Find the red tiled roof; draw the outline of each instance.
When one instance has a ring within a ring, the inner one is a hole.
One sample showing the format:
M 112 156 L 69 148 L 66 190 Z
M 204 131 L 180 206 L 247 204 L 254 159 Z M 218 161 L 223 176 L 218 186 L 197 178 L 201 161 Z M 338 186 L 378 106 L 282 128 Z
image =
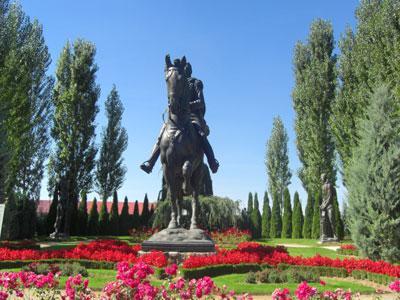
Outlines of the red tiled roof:
M 44 214 L 48 213 L 51 204 L 51 200 L 41 200 L 38 202 L 37 209 L 37 213 L 40 214 Z M 130 202 L 128 201 L 129 214 L 133 214 L 134 210 L 135 202 Z M 118 202 L 118 211 L 120 215 L 123 206 L 123 202 Z M 143 209 L 143 202 L 138 202 L 139 210 L 139 214 L 141 214 Z M 87 205 L 88 209 L 88 213 L 89 213 L 93 204 L 93 201 L 88 201 Z M 97 201 L 97 206 L 99 214 L 102 206 L 102 202 L 101 201 Z M 107 201 L 107 209 L 109 213 L 112 205 L 112 201 Z M 152 205 L 155 207 L 157 203 L 149 203 L 150 209 Z

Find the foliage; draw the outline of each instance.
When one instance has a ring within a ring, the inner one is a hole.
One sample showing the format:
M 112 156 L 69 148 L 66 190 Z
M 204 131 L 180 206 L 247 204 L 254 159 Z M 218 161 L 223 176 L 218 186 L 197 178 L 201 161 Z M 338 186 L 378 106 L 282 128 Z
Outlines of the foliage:
M 147 192 L 144 197 L 142 212 L 140 216 L 140 226 L 144 227 L 148 227 L 150 219 L 149 201 L 148 199 Z
M 265 161 L 268 178 L 268 187 L 271 195 L 278 195 L 281 207 L 283 207 L 283 203 L 284 191 L 290 183 L 291 177 L 292 175 L 289 168 L 288 147 L 287 148 L 288 136 L 280 116 L 274 118 L 273 122 L 273 126 L 270 138 L 267 142 L 267 147 Z
M 351 244 L 342 244 L 339 249 L 335 250 L 340 254 L 345 255 L 351 255 L 358 256 L 358 251 L 357 247 Z
M 138 229 L 140 226 L 140 221 L 139 206 L 138 202 L 136 199 L 134 207 L 134 211 L 132 215 L 131 226 L 131 228 Z
M 259 206 L 258 195 L 259 194 L 255 193 L 254 198 L 254 207 L 251 213 L 250 220 L 251 218 L 252 230 L 252 234 L 253 238 L 261 238 L 261 225 L 262 227 L 261 221 L 262 223 L 261 215 L 259 210 Z
M 98 110 L 97 101 L 101 90 L 96 83 L 97 66 L 94 61 L 96 50 L 94 44 L 80 39 L 72 44 L 68 42 L 63 49 L 57 64 L 56 77 L 56 83 L 53 93 L 53 102 L 55 109 L 53 121 L 52 136 L 54 140 L 55 150 L 50 159 L 49 166 L 49 187 L 54 188 L 56 179 L 61 179 L 67 183 L 68 188 L 68 200 L 64 233 L 69 234 L 72 228 L 70 228 L 74 212 L 77 212 L 77 205 L 80 191 L 90 192 L 94 176 L 95 158 L 97 151 L 95 144 L 95 120 Z
M 241 217 L 239 207 L 239 203 L 228 198 L 223 198 L 215 196 L 207 197 L 199 196 L 200 208 L 198 214 L 198 226 L 209 231 L 218 230 L 225 230 L 232 227 L 236 227 Z M 154 215 L 153 224 L 152 223 L 153 228 L 166 228 L 169 222 L 170 216 L 170 205 L 169 201 L 158 202 Z M 182 216 L 181 220 L 184 227 L 188 227 L 190 224 L 191 210 L 191 199 L 185 198 L 181 204 L 183 209 L 184 209 L 189 213 L 185 216 Z
M 311 238 L 312 234 L 312 229 L 314 210 L 314 201 L 313 197 L 311 193 L 308 193 L 307 202 L 305 212 L 304 222 L 302 234 L 303 238 Z
M 128 141 L 127 133 L 125 128 L 121 127 L 122 116 L 124 109 L 115 85 L 114 85 L 105 103 L 105 107 L 107 119 L 107 126 L 103 130 L 100 151 L 100 156 L 96 164 L 96 186 L 102 199 L 108 199 L 114 191 L 117 191 L 122 185 L 127 170 L 123 163 L 122 153 L 127 149 Z
M 295 122 L 295 128 L 297 139 L 297 147 L 299 156 L 302 166 L 299 171 L 299 176 L 307 193 L 314 193 L 319 190 L 321 185 L 320 178 L 322 173 L 326 174 L 331 183 L 335 183 L 336 179 L 334 148 L 332 137 L 329 126 L 329 121 L 331 114 L 331 107 L 335 97 L 336 77 L 335 70 L 336 58 L 333 53 L 334 45 L 333 31 L 331 23 L 318 18 L 311 24 L 309 36 L 306 43 L 299 42 L 295 48 L 294 61 L 295 81 L 295 85 L 292 96 L 294 108 L 296 113 Z
M 253 202 L 253 194 L 250 192 L 249 191 L 248 200 L 247 211 L 249 215 L 250 216 L 253 210 L 254 205 Z
M 97 235 L 99 232 L 99 216 L 97 206 L 97 200 L 98 199 L 94 198 L 91 209 L 89 214 L 88 221 L 88 226 L 87 230 L 89 235 Z
M 78 230 L 80 235 L 86 235 L 88 231 L 88 215 L 87 210 L 88 212 L 87 203 L 87 194 L 84 190 L 81 195 L 81 200 L 79 204 L 78 213 L 78 221 L 77 219 L 78 225 Z
M 99 223 L 99 235 L 108 235 L 109 233 L 109 215 L 107 205 L 107 200 L 105 200 L 103 199 L 101 208 L 100 209 L 99 220 L 98 225 Z
M 263 204 L 262 223 L 262 237 L 264 238 L 268 238 L 270 237 L 270 233 L 271 215 L 271 209 L 269 205 L 268 191 L 265 191 L 264 196 Z
M 55 189 L 54 188 L 53 194 L 53 198 L 50 206 L 49 211 L 46 217 L 46 231 L 47 235 L 51 234 L 54 230 L 54 225 L 56 220 L 57 212 L 58 200 L 59 202 L 58 191 Z
M 249 277 L 254 278 L 254 282 L 250 283 L 258 283 L 256 282 L 265 283 L 300 283 L 304 281 L 313 282 L 319 282 L 320 280 L 319 275 L 307 270 L 304 270 L 296 268 L 289 268 L 282 270 L 274 268 L 266 268 L 261 271 L 259 271 L 250 275 L 252 272 L 248 273 L 246 280 L 246 283 Z
M 282 227 L 282 220 L 281 213 L 279 197 L 276 193 L 273 198 L 273 203 L 271 215 L 270 235 L 271 238 L 281 237 Z
M 369 118 L 362 122 L 359 144 L 354 151 L 354 155 L 350 164 L 347 179 L 347 186 L 349 194 L 349 221 L 353 240 L 363 255 L 373 259 L 384 259 L 390 261 L 400 261 L 400 196 L 398 192 L 400 176 L 399 162 L 400 152 L 400 120 L 394 98 L 387 87 L 381 87 L 373 94 L 368 111 Z
M 129 212 L 128 198 L 126 197 L 125 196 L 123 206 L 121 212 L 121 214 L 119 218 L 119 235 L 126 235 L 128 234 L 128 230 L 132 228 L 131 223 Z
M 294 195 L 293 215 L 292 216 L 292 238 L 297 238 L 297 239 L 302 237 L 302 232 L 304 220 L 301 203 L 300 201 L 298 192 L 296 191 Z
M 292 211 L 290 195 L 288 188 L 285 188 L 284 193 L 284 202 L 283 215 L 282 230 L 281 237 L 284 238 L 288 238 L 292 237 Z
M 311 238 L 316 239 L 320 238 L 321 231 L 320 216 L 320 206 L 322 202 L 321 199 L 320 193 L 318 191 L 315 196 L 314 203 L 313 215 L 312 220 L 312 225 Z
M 333 211 L 335 223 L 335 233 L 337 237 L 339 240 L 343 240 L 344 236 L 344 227 L 343 220 L 341 216 L 339 205 L 337 198 L 337 193 L 335 192 L 333 200 Z
M 242 242 L 249 241 L 251 240 L 251 232 L 247 230 L 239 230 L 236 228 L 232 227 L 222 231 L 212 231 L 210 235 L 213 241 L 220 247 L 232 246 L 233 245 L 235 246 Z
M 109 233 L 113 235 L 118 235 L 119 233 L 119 222 L 118 203 L 118 198 L 117 191 L 114 191 L 113 196 L 113 200 L 109 217 Z

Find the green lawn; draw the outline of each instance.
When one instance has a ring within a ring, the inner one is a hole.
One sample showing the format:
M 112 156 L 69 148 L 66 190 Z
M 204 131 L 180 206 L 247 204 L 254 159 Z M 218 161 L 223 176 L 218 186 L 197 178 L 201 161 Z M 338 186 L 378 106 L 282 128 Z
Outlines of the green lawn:
M 226 285 L 228 288 L 228 290 L 234 290 L 237 294 L 249 293 L 255 295 L 270 295 L 277 288 L 284 288 L 286 287 L 292 292 L 297 288 L 298 284 L 294 283 L 279 283 L 281 284 L 264 283 L 250 284 L 245 282 L 246 274 L 232 274 L 228 275 L 220 276 L 213 278 L 215 283 L 219 286 Z M 320 283 L 308 283 L 312 286 L 317 287 L 319 291 L 328 290 L 334 290 L 338 288 L 346 289 L 350 289 L 354 292 L 359 292 L 363 294 L 369 294 L 375 292 L 375 289 L 370 287 L 359 284 L 346 281 L 342 281 L 338 279 L 324 278 L 326 285 L 324 286 L 320 285 Z

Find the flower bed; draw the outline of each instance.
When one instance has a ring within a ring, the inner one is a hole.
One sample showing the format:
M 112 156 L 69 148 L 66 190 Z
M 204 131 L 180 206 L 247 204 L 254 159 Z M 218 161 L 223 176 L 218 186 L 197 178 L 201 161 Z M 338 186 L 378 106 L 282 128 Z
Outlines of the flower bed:
M 351 244 L 342 244 L 338 250 L 337 248 L 337 252 L 340 254 L 345 255 L 350 255 L 357 256 L 359 254 L 358 250 L 356 246 Z
M 251 234 L 249 230 L 240 230 L 236 228 L 230 228 L 223 231 L 211 231 L 210 235 L 214 242 L 219 245 L 236 245 L 242 242 L 250 241 L 251 239 Z
M 256 243 L 248 242 L 239 244 L 237 248 L 232 250 L 220 250 L 214 255 L 204 257 L 192 256 L 187 258 L 183 263 L 183 269 L 191 269 L 213 265 L 242 264 L 255 263 L 276 266 L 280 264 L 327 267 L 340 268 L 345 268 L 350 275 L 355 270 L 360 270 L 373 273 L 382 274 L 396 278 L 400 277 L 400 266 L 391 264 L 384 261 L 373 261 L 368 259 L 346 258 L 342 260 L 338 258 L 334 259 L 317 255 L 310 258 L 306 258 L 299 256 L 290 256 L 284 247 L 277 247 L 263 246 Z
M 98 240 L 88 243 L 80 243 L 75 248 L 58 250 L 37 250 L 27 249 L 15 250 L 7 248 L 0 248 L 0 261 L 14 261 L 37 260 L 65 259 L 76 260 L 84 260 L 99 261 L 112 262 L 127 261 L 131 263 L 142 261 L 157 267 L 163 267 L 167 264 L 167 260 L 164 254 L 159 251 L 153 251 L 138 257 L 136 253 L 141 249 L 140 245 L 130 246 L 125 242 L 114 240 Z

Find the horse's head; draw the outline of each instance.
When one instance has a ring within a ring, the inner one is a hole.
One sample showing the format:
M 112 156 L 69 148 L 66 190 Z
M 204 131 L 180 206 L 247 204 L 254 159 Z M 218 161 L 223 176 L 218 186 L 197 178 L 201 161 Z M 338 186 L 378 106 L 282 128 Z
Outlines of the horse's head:
M 168 98 L 169 108 L 171 113 L 176 114 L 188 110 L 189 104 L 186 96 L 187 90 L 187 81 L 183 70 L 186 64 L 186 58 L 184 57 L 180 60 L 176 59 L 172 65 L 169 55 L 167 55 L 165 61 L 166 61 L 165 72 L 165 78 L 167 86 Z

